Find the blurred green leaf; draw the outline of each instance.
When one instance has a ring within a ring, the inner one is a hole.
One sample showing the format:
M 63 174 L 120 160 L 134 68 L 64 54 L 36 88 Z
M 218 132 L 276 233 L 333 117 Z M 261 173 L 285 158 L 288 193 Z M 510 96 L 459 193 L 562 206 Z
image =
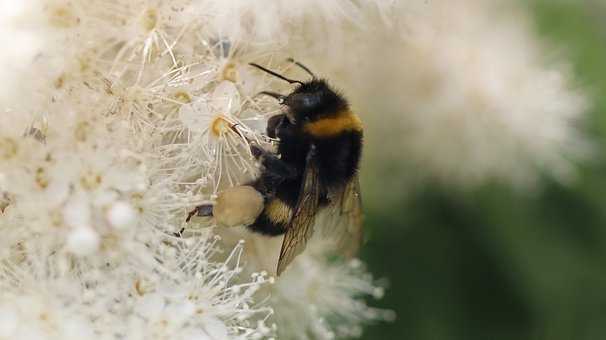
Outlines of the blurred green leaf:
M 579 87 L 591 95 L 594 106 L 585 127 L 589 136 L 597 146 L 595 157 L 582 167 L 579 180 L 569 186 L 548 181 L 537 194 L 522 194 L 498 185 L 488 185 L 474 192 L 462 193 L 439 187 L 424 188 L 387 210 L 381 208 L 381 202 L 370 202 L 366 224 L 373 234 L 363 254 L 378 277 L 388 277 L 391 285 L 384 299 L 378 302 L 380 306 L 394 309 L 398 315 L 397 322 L 367 328 L 365 339 L 468 340 L 592 340 L 606 338 L 606 181 L 606 158 L 601 152 L 606 129 L 606 4 L 599 1 L 565 1 L 535 0 L 526 4 L 536 16 L 536 29 L 553 49 L 553 55 L 564 54 L 572 61 Z

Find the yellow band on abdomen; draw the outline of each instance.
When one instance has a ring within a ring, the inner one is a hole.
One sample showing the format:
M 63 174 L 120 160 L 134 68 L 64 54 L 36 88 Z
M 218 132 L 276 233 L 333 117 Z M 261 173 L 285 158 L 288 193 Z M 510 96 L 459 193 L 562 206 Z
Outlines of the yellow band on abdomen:
M 286 224 L 290 221 L 292 213 L 292 209 L 285 203 L 281 199 L 274 198 L 266 205 L 265 210 L 266 215 L 271 221 L 275 223 Z
M 331 137 L 347 131 L 357 131 L 361 132 L 363 129 L 361 121 L 358 116 L 349 110 L 345 110 L 340 112 L 333 117 L 324 118 L 305 124 L 304 129 L 306 132 L 316 137 Z

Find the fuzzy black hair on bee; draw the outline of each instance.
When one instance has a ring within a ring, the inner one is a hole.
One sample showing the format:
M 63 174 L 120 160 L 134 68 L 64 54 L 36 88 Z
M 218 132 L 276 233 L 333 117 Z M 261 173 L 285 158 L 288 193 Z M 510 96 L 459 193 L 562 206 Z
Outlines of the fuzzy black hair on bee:
M 270 118 L 267 125 L 267 135 L 279 140 L 276 154 L 253 145 L 252 152 L 262 165 L 262 172 L 256 180 L 249 184 L 264 196 L 264 210 L 248 228 L 253 231 L 270 236 L 284 235 L 277 271 L 279 275 L 286 267 L 305 247 L 314 230 L 314 224 L 317 214 L 326 213 L 330 222 L 323 228 L 335 237 L 337 249 L 346 256 L 353 256 L 358 249 L 362 238 L 361 230 L 362 218 L 358 174 L 363 142 L 363 128 L 360 119 L 351 110 L 347 100 L 330 86 L 326 80 L 317 78 L 305 65 L 290 59 L 296 65 L 312 77 L 309 81 L 294 80 L 254 63 L 250 65 L 296 86 L 291 93 L 284 95 L 275 92 L 265 91 L 258 93 L 277 99 L 284 109 L 282 113 Z

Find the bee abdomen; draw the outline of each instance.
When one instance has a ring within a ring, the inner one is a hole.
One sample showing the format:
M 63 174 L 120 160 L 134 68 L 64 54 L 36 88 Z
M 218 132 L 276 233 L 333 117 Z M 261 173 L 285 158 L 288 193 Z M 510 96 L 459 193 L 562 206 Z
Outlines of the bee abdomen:
M 328 187 L 342 186 L 355 176 L 358 170 L 361 156 L 363 135 L 361 131 L 345 131 L 333 137 L 318 141 L 318 152 L 321 180 L 323 184 Z
M 286 231 L 286 227 L 289 222 L 292 215 L 292 208 L 278 198 L 273 198 L 267 202 L 263 211 L 252 225 L 247 226 L 253 231 L 263 234 L 273 236 L 284 234 Z

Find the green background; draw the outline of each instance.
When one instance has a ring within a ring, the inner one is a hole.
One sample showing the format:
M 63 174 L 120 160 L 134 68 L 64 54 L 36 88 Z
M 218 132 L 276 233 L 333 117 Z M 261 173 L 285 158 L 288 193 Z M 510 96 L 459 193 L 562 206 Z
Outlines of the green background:
M 554 48 L 554 54 L 562 54 L 572 62 L 579 87 L 587 90 L 594 105 L 583 129 L 596 146 L 596 155 L 588 162 L 579 165 L 581 175 L 578 181 L 567 185 L 558 184 L 546 177 L 538 193 L 522 193 L 500 184 L 489 184 L 476 190 L 463 192 L 442 186 L 423 185 L 414 193 L 396 202 L 381 203 L 380 194 L 371 194 L 366 223 L 371 237 L 362 254 L 375 276 L 389 279 L 390 284 L 385 297 L 372 305 L 393 309 L 397 314 L 397 321 L 368 327 L 363 339 L 466 340 L 534 339 L 539 340 L 589 340 L 606 339 L 606 199 L 606 161 L 601 153 L 606 135 L 606 30 L 606 1 L 564 1 L 537 0 L 524 3 L 534 15 L 537 32 Z M 381 192 L 375 188 L 369 192 Z

